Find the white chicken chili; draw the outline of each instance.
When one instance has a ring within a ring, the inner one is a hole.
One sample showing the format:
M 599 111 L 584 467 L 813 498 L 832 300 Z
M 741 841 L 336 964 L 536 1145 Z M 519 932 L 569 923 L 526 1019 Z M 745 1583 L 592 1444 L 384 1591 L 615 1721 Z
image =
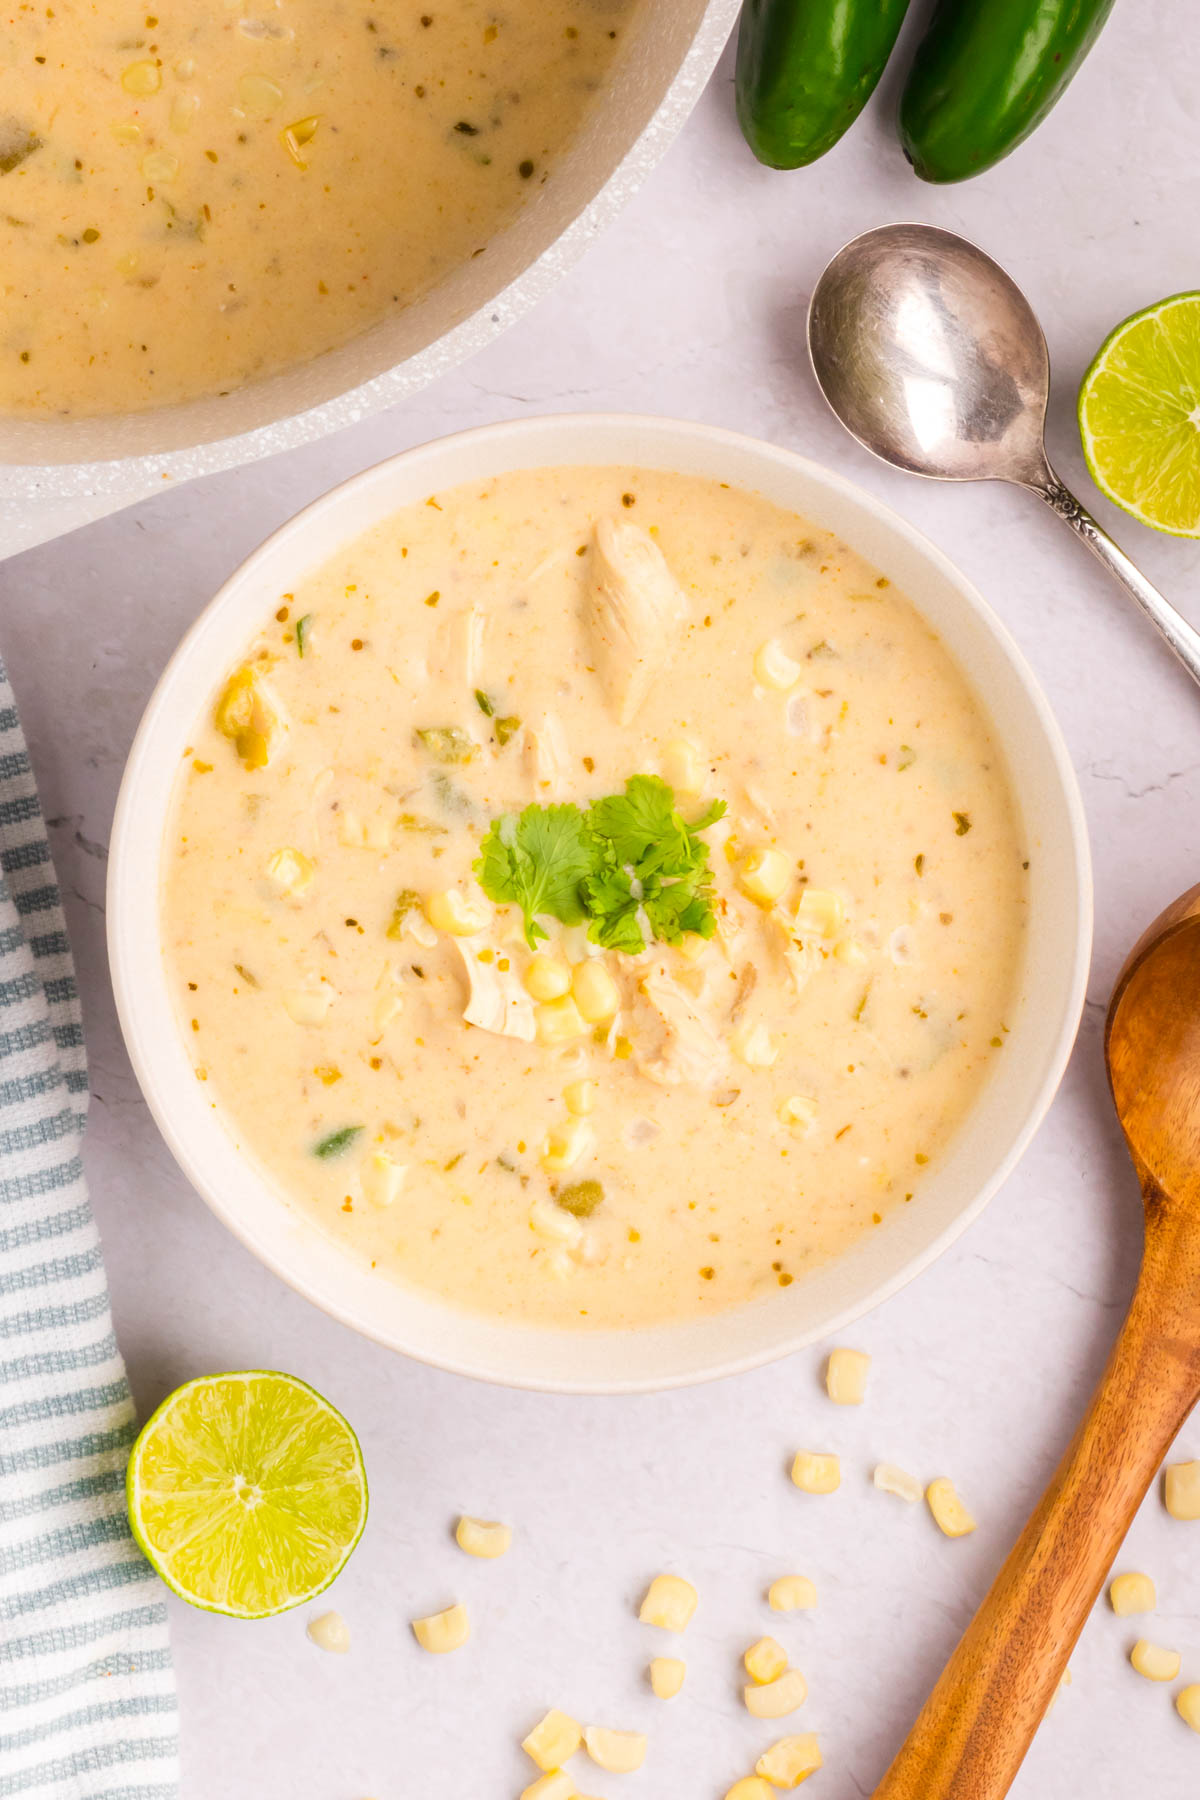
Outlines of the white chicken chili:
M 233 1137 L 288 1202 L 377 1271 L 483 1313 L 580 1328 L 649 1326 L 739 1304 L 790 1283 L 908 1204 L 1004 1047 L 1025 922 L 1027 869 L 1014 802 L 985 717 L 954 662 L 910 602 L 837 538 L 755 495 L 704 479 L 625 467 L 515 472 L 399 511 L 275 601 L 189 744 L 169 825 L 163 910 L 170 978 L 198 1077 Z

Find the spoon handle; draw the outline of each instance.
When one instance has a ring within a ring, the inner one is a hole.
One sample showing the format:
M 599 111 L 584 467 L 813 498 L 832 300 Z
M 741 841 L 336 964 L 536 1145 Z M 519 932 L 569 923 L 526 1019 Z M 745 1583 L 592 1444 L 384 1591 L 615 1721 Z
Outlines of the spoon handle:
M 1069 1657 L 1135 1513 L 1200 1389 L 1200 1353 L 1193 1311 L 1185 1313 L 1178 1267 L 1196 1269 L 1196 1226 L 1159 1213 L 1148 1232 L 1146 1259 L 1128 1316 L 1086 1416 L 1037 1508 L 946 1666 L 902 1748 L 876 1790 L 873 1800 L 1000 1800 L 1008 1791 L 1045 1712 L 1056 1693 Z
M 1194 681 L 1200 684 L 1200 632 L 1194 629 L 1145 576 L 1062 482 L 1047 464 L 1044 477 L 1026 483 L 1078 536 L 1124 587 L 1144 614 L 1150 619 Z

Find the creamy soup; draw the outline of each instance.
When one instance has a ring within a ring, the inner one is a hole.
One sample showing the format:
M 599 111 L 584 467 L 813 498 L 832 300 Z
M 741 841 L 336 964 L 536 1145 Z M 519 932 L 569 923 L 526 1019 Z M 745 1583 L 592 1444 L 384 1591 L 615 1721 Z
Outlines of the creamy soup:
M 164 923 L 170 979 L 197 1074 L 234 1137 L 285 1197 L 383 1277 L 414 1283 L 468 1309 L 551 1325 L 644 1326 L 711 1312 L 787 1286 L 910 1202 L 1004 1047 L 1026 908 L 1025 854 L 1003 766 L 977 702 L 938 638 L 901 593 L 836 537 L 754 495 L 705 480 L 632 468 L 518 472 L 399 511 L 274 603 L 189 745 L 168 830 Z
M 546 181 L 618 54 L 632 0 L 238 0 L 151 8 L 128 0 L 57 0 L 54 6 L 19 3 L 0 17 L 0 410 L 65 415 L 124 412 L 225 390 L 329 350 L 421 294 L 458 263 L 486 252 L 489 240 Z

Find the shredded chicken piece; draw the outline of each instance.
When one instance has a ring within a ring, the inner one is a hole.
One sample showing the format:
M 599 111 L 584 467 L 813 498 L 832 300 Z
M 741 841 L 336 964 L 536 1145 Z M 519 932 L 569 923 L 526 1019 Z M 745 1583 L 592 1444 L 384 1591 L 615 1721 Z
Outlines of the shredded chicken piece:
M 729 1016 L 731 1023 L 737 1023 L 741 1017 L 757 983 L 758 973 L 756 965 L 752 963 L 746 963 L 739 973 L 733 1002 L 731 1006 Z
M 808 983 L 820 962 L 820 952 L 812 943 L 796 937 L 790 921 L 778 913 L 773 916 L 778 929 L 778 946 L 796 993 L 801 993 Z
M 709 1086 L 727 1069 L 727 1054 L 711 1025 L 661 962 L 640 981 L 641 1015 L 649 1014 L 651 1027 L 657 1026 L 657 1036 L 649 1055 L 638 1054 L 639 1071 L 662 1086 L 686 1083 Z
M 535 1038 L 534 1002 L 514 972 L 499 970 L 495 961 L 481 962 L 477 948 L 457 937 L 455 943 L 462 957 L 469 986 L 468 1000 L 463 1015 L 465 1022 L 495 1034 L 532 1042 Z
M 667 666 L 688 614 L 688 601 L 656 544 L 645 530 L 626 519 L 603 517 L 595 526 L 588 590 L 585 602 L 585 621 L 595 645 L 597 670 L 620 724 L 629 724 L 641 707 L 653 682 Z
M 557 799 L 563 795 L 568 774 L 569 753 L 564 730 L 556 715 L 547 712 L 538 726 L 527 730 L 524 754 L 526 767 L 536 787 L 540 801 L 546 797 Z

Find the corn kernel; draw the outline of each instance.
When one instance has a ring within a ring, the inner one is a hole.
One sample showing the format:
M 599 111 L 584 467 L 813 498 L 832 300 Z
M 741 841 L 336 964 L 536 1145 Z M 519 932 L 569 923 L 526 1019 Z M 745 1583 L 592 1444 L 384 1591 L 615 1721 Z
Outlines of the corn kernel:
M 647 1738 L 643 1733 L 588 1726 L 583 1733 L 584 1746 L 589 1757 L 596 1765 L 609 1772 L 618 1773 L 633 1772 L 642 1766 L 646 1754 Z
M 742 893 L 756 904 L 765 907 L 773 905 L 787 888 L 792 876 L 792 866 L 787 857 L 775 847 L 768 846 L 748 853 L 742 858 L 736 877 L 738 886 Z
M 706 769 L 697 746 L 688 739 L 676 739 L 666 746 L 662 756 L 662 768 L 663 778 L 678 794 L 687 796 L 699 794 L 703 790 L 706 774 Z
M 802 892 L 795 914 L 795 929 L 802 935 L 809 934 L 827 938 L 836 936 L 843 923 L 844 914 L 842 903 L 838 895 L 833 892 L 809 887 Z
M 280 132 L 280 140 L 291 159 L 299 169 L 306 170 L 308 166 L 301 153 L 315 136 L 320 122 L 320 115 L 311 115 L 295 121 Z
M 574 1719 L 557 1709 L 551 1709 L 522 1741 L 522 1747 L 540 1769 L 549 1772 L 556 1770 L 579 1749 L 583 1736 L 582 1729 Z
M 1200 1520 L 1200 1460 L 1168 1466 L 1166 1470 L 1164 1493 L 1166 1509 L 1172 1517 L 1182 1521 Z
M 1156 1682 L 1169 1682 L 1177 1678 L 1181 1665 L 1181 1657 L 1179 1653 L 1140 1639 L 1130 1652 L 1130 1661 L 1135 1671 L 1148 1680 Z
M 426 900 L 425 911 L 429 923 L 437 930 L 456 936 L 470 936 L 481 932 L 489 922 L 491 913 L 485 902 L 472 895 L 465 895 L 457 888 L 432 893 Z
M 802 1136 L 808 1136 L 816 1123 L 819 1109 L 816 1101 L 809 1096 L 793 1095 L 785 1099 L 779 1107 L 779 1116 L 782 1122 Z
M 552 1172 L 562 1172 L 569 1169 L 594 1147 L 595 1135 L 590 1125 L 583 1119 L 573 1117 L 547 1132 L 543 1142 L 540 1160 L 543 1167 Z
M 840 1460 L 836 1455 L 802 1452 L 797 1453 L 792 1466 L 791 1479 L 796 1486 L 809 1494 L 823 1495 L 835 1492 L 840 1485 Z
M 752 1680 L 760 1685 L 773 1682 L 786 1671 L 788 1663 L 787 1653 L 775 1639 L 768 1636 L 759 1639 L 746 1650 L 743 1659 L 744 1665 Z
M 572 1778 L 565 1770 L 559 1769 L 543 1775 L 536 1780 L 521 1793 L 520 1800 L 580 1800 Z
M 411 1627 L 418 1644 L 430 1654 L 444 1654 L 454 1651 L 468 1641 L 470 1633 L 469 1620 L 466 1607 L 459 1603 L 437 1614 L 413 1621 Z
M 839 1405 L 860 1405 L 864 1402 L 871 1357 L 866 1353 L 844 1348 L 837 1348 L 829 1356 L 826 1369 L 826 1390 L 830 1399 Z
M 776 640 L 770 639 L 761 645 L 754 657 L 753 667 L 756 680 L 763 687 L 785 692 L 796 684 L 802 672 L 801 664 L 787 654 Z
M 583 1235 L 583 1227 L 580 1220 L 547 1197 L 540 1197 L 532 1203 L 529 1215 L 529 1226 L 540 1236 L 555 1244 L 573 1247 L 579 1243 Z
M 1183 1688 L 1176 1697 L 1175 1705 L 1180 1717 L 1193 1731 L 1200 1733 L 1200 1684 L 1193 1684 Z
M 748 1711 L 756 1718 L 773 1719 L 783 1717 L 797 1709 L 807 1697 L 806 1681 L 798 1669 L 789 1669 L 767 1684 L 746 1686 L 743 1691 L 744 1702 Z
M 750 1776 L 738 1780 L 726 1794 L 723 1800 L 774 1800 L 775 1789 L 771 1783 L 759 1776 Z
M 1141 1572 L 1130 1572 L 1117 1576 L 1110 1585 L 1109 1598 L 1113 1612 L 1118 1616 L 1128 1616 L 1153 1612 L 1156 1606 L 1156 1592 L 1155 1585 L 1151 1578 Z
M 873 1482 L 876 1488 L 900 1498 L 910 1504 L 917 1502 L 922 1498 L 923 1491 L 920 1481 L 896 1465 L 880 1464 L 874 1469 Z
M 944 1534 L 953 1538 L 968 1535 L 976 1529 L 976 1522 L 963 1504 L 952 1482 L 947 1478 L 939 1478 L 930 1483 L 926 1491 L 926 1499 L 935 1521 Z
M 134 121 L 118 121 L 111 124 L 110 130 L 113 137 L 118 143 L 131 144 L 138 142 L 142 137 L 141 127 Z
M 577 1117 L 585 1117 L 594 1111 L 598 1089 L 598 1083 L 592 1079 L 585 1078 L 568 1084 L 563 1093 L 563 1099 L 569 1113 Z
M 246 768 L 251 771 L 267 766 L 271 741 L 277 721 L 274 712 L 267 702 L 253 669 L 245 664 L 231 676 L 223 690 L 215 710 L 214 721 L 221 734 L 233 741 L 237 753 Z
M 318 1648 L 334 1654 L 346 1654 L 350 1647 L 350 1632 L 342 1616 L 335 1611 L 329 1611 L 311 1620 L 306 1627 L 307 1636 Z
M 797 1575 L 789 1575 L 775 1579 L 769 1588 L 767 1597 L 770 1608 L 778 1612 L 786 1612 L 811 1609 L 817 1605 L 817 1595 L 815 1584 L 808 1578 Z
M 178 174 L 180 165 L 178 157 L 165 150 L 153 150 L 141 159 L 140 172 L 148 182 L 162 184 L 172 182 Z
M 696 963 L 704 956 L 710 945 L 710 940 L 695 932 L 685 932 L 676 948 L 677 952 L 687 961 L 691 963 Z
M 195 94 L 176 95 L 172 102 L 169 118 L 169 124 L 172 131 L 181 135 L 189 132 L 200 104 L 199 96 Z
M 693 1586 L 682 1578 L 670 1574 L 657 1576 L 653 1579 L 639 1610 L 639 1621 L 676 1633 L 686 1630 L 698 1603 L 698 1595 Z
M 285 992 L 282 998 L 284 1009 L 293 1022 L 308 1027 L 319 1025 L 325 1020 L 333 1001 L 335 991 L 326 983 L 318 990 L 293 990 Z
M 760 1757 L 756 1765 L 756 1772 L 778 1788 L 794 1789 L 824 1765 L 816 1734 L 804 1734 L 781 1739 Z
M 589 960 L 576 965 L 571 975 L 571 991 L 581 1017 L 590 1024 L 607 1022 L 616 1014 L 620 1003 L 620 995 L 615 981 L 602 961 Z
M 283 893 L 299 894 L 311 884 L 316 866 L 304 853 L 293 847 L 285 847 L 274 852 L 267 862 L 266 874 Z
M 240 105 L 248 112 L 257 117 L 269 118 L 280 108 L 284 97 L 282 89 L 273 81 L 261 74 L 247 73 L 240 77 L 238 83 L 238 96 Z
M 777 1060 L 780 1052 L 779 1047 L 765 1024 L 759 1022 L 735 1033 L 732 1045 L 734 1053 L 747 1066 L 753 1068 L 771 1068 Z
M 151 95 L 159 91 L 161 84 L 161 72 L 156 62 L 149 59 L 143 59 L 132 63 L 125 68 L 121 77 L 121 85 L 126 92 L 139 97 Z
M 550 1001 L 566 994 L 571 986 L 571 972 L 567 964 L 557 957 L 543 953 L 536 953 L 531 958 L 524 972 L 523 983 L 527 992 L 537 1001 Z
M 649 1675 L 651 1687 L 655 1696 L 661 1699 L 673 1698 L 681 1691 L 686 1675 L 686 1663 L 680 1659 L 663 1657 L 653 1658 L 649 1666 Z
M 407 1170 L 405 1165 L 399 1164 L 386 1151 L 378 1150 L 372 1152 L 364 1159 L 360 1174 L 360 1184 L 364 1197 L 374 1206 L 385 1208 L 392 1205 L 398 1196 L 406 1178 Z
M 538 1043 L 550 1047 L 570 1042 L 586 1034 L 589 1029 L 572 995 L 565 994 L 557 999 L 538 1004 L 535 1009 L 535 1026 Z
M 850 938 L 843 938 L 835 945 L 833 954 L 838 961 L 848 966 L 860 966 L 867 961 L 867 952 L 860 941 Z
M 467 1554 L 476 1558 L 492 1560 L 503 1556 L 511 1547 L 513 1534 L 511 1526 L 495 1521 L 483 1520 L 463 1515 L 458 1521 L 455 1534 L 458 1545 Z
M 338 835 L 340 843 L 347 847 L 384 851 L 391 847 L 391 825 L 388 820 L 377 817 L 365 819 L 351 809 L 340 809 L 338 816 Z

